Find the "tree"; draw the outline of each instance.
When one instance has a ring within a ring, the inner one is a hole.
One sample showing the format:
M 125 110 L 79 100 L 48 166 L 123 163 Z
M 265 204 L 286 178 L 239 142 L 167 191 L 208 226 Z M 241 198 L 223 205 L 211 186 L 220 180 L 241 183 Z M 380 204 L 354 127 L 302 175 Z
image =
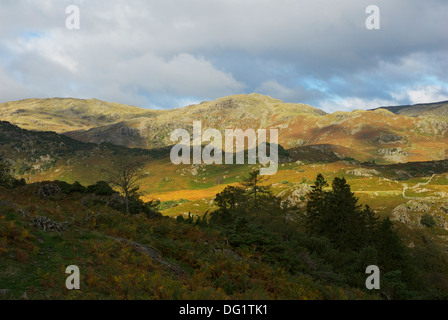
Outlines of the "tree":
M 326 227 L 324 234 L 335 244 L 337 248 L 350 249 L 354 249 L 361 248 L 363 244 L 365 235 L 364 230 L 364 223 L 360 208 L 361 206 L 357 204 L 359 200 L 354 195 L 349 184 L 348 184 L 344 178 L 335 177 L 332 183 L 332 191 L 328 195 L 328 210 L 323 222 Z
M 125 198 L 125 208 L 126 214 L 129 214 L 129 200 L 132 196 L 136 194 L 139 188 L 136 182 L 142 178 L 141 170 L 145 167 L 142 162 L 136 161 L 132 161 L 128 159 L 121 159 L 115 162 L 112 170 L 108 171 L 109 175 L 109 183 L 119 188 L 120 192 L 122 193 Z
M 323 175 L 319 173 L 316 178 L 315 184 L 311 186 L 311 192 L 307 196 L 307 214 L 305 218 L 305 224 L 309 233 L 312 234 L 317 235 L 322 233 L 325 227 L 323 224 L 323 218 L 327 209 L 326 198 L 327 194 L 323 189 L 329 185 L 323 176 Z
M 259 208 L 260 198 L 261 196 L 270 194 L 269 186 L 261 186 L 262 183 L 268 180 L 269 176 L 261 176 L 258 169 L 253 169 L 255 170 L 250 171 L 248 175 L 242 180 L 241 185 L 246 189 L 246 193 L 253 202 L 253 207 L 257 209 Z
M 394 227 L 393 222 L 389 218 L 385 218 L 380 222 L 377 234 L 376 241 L 376 246 L 378 250 L 379 254 L 379 265 L 387 272 L 397 270 L 403 270 L 405 266 L 406 260 L 405 252 L 405 248 L 399 236 Z
M 246 200 L 244 194 L 244 189 L 234 186 L 227 186 L 223 191 L 217 194 L 214 201 L 219 208 L 211 213 L 211 222 L 221 225 L 226 225 L 232 223 L 236 214 L 240 213 L 239 207 L 245 204 Z
M 373 245 L 374 243 L 375 237 L 379 226 L 378 217 L 376 217 L 374 211 L 367 205 L 365 205 L 365 207 L 361 214 L 364 220 L 365 226 L 365 231 L 366 241 L 368 245 Z
M 215 200 L 216 205 L 221 209 L 229 211 L 234 211 L 244 200 L 244 190 L 238 187 L 232 186 L 227 186 L 222 192 L 216 195 Z
M 377 227 L 377 222 L 373 212 L 367 205 L 365 209 L 361 210 L 361 205 L 358 205 L 358 198 L 356 198 L 345 178 L 334 177 L 331 191 L 325 191 L 324 189 L 328 184 L 322 175 L 318 174 L 315 184 L 312 187 L 312 191 L 308 194 L 307 213 L 305 220 L 305 224 L 309 233 L 314 235 L 327 237 L 339 249 L 357 250 L 368 244 L 373 242 L 374 235 Z

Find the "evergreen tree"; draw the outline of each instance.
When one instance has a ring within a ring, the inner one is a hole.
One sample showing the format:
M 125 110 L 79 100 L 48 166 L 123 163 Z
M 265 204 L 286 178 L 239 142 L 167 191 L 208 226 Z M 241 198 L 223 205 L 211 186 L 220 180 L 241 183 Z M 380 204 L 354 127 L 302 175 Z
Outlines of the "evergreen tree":
M 403 269 L 406 259 L 405 254 L 405 249 L 400 238 L 394 228 L 393 222 L 389 218 L 385 218 L 380 222 L 378 230 L 376 240 L 376 248 L 378 249 L 379 257 L 379 264 L 382 268 L 386 272 Z
M 316 178 L 315 184 L 311 186 L 312 191 L 307 195 L 307 205 L 306 212 L 305 223 L 307 230 L 310 234 L 318 235 L 322 234 L 325 227 L 323 223 L 323 218 L 325 214 L 327 207 L 326 201 L 327 193 L 323 189 L 329 185 L 323 176 L 323 175 L 319 173 Z
M 356 198 L 351 190 L 350 185 L 346 182 L 345 178 L 336 177 L 332 183 L 332 190 L 328 195 L 328 209 L 327 213 L 324 217 L 323 221 L 326 227 L 324 230 L 324 235 L 328 237 L 335 244 L 337 248 L 348 249 L 356 249 L 361 248 L 364 243 L 364 223 L 358 203 L 358 198 Z
M 241 185 L 245 188 L 249 201 L 252 203 L 249 203 L 253 208 L 258 209 L 262 200 L 263 196 L 270 196 L 270 186 L 262 186 L 262 183 L 267 181 L 269 177 L 260 175 L 259 169 L 255 169 L 250 171 L 248 175 L 242 180 Z
M 378 217 L 376 217 L 374 211 L 367 204 L 361 214 L 364 220 L 366 244 L 369 245 L 374 245 L 376 234 L 378 230 L 379 223 L 378 222 Z

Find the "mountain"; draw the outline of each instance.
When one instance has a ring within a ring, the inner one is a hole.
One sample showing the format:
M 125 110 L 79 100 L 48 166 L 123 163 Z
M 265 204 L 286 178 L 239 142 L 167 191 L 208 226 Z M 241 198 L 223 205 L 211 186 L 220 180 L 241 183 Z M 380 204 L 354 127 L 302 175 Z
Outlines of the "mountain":
M 448 117 L 448 101 L 443 101 L 441 102 L 430 103 L 422 104 L 408 105 L 396 106 L 382 107 L 377 109 L 384 109 L 392 112 L 396 114 L 405 116 L 414 117 L 424 117 L 422 116 L 431 117 Z
M 115 103 L 111 103 L 93 99 L 88 100 L 68 98 L 51 98 L 49 99 L 29 99 L 4 103 L 0 104 L 0 119 L 17 125 L 24 129 L 42 131 L 53 131 L 60 133 L 67 131 L 83 129 L 83 130 L 138 117 L 145 117 L 150 118 L 155 116 L 160 112 L 157 110 L 151 110 Z
M 140 117 L 86 130 L 79 130 L 72 132 L 66 132 L 65 134 L 80 141 L 101 143 L 105 141 L 128 146 L 150 148 L 171 145 L 170 134 L 174 129 L 185 129 L 192 133 L 193 121 L 201 121 L 203 129 L 215 128 L 221 131 L 227 128 L 239 128 L 245 130 L 250 128 L 255 129 L 273 127 L 281 127 L 298 117 L 319 117 L 327 113 L 308 105 L 285 103 L 279 100 L 257 94 L 238 95 L 221 98 L 211 102 L 207 101 L 202 103 L 172 110 L 165 110 L 157 116 L 152 118 Z
M 169 150 L 165 148 L 149 150 L 145 149 L 131 148 L 104 143 L 103 144 L 85 143 L 51 131 L 31 131 L 21 128 L 5 121 L 0 121 L 0 159 L 7 159 L 11 164 L 15 174 L 29 181 L 37 181 L 61 179 L 72 182 L 77 180 L 89 183 L 93 183 L 106 177 L 101 169 L 112 165 L 114 159 L 118 156 L 140 159 L 144 162 L 169 157 Z
M 201 121 L 202 129 L 215 128 L 223 132 L 225 128 L 256 129 L 266 129 L 275 128 L 279 130 L 279 143 L 286 149 L 308 146 L 317 149 L 332 148 L 339 158 L 351 157 L 361 161 L 374 161 L 378 163 L 399 163 L 411 161 L 421 161 L 444 160 L 448 155 L 448 118 L 443 117 L 446 107 L 446 102 L 424 105 L 380 108 L 375 110 L 357 110 L 350 112 L 337 112 L 330 114 L 308 105 L 302 104 L 285 103 L 277 99 L 254 93 L 229 96 L 181 108 L 166 110 L 152 110 L 95 100 L 59 99 L 34 99 L 0 104 L 0 119 L 8 121 L 23 128 L 33 130 L 52 130 L 83 142 L 100 143 L 106 142 L 127 147 L 152 149 L 173 145 L 169 134 L 175 129 L 185 129 L 191 133 L 194 121 Z

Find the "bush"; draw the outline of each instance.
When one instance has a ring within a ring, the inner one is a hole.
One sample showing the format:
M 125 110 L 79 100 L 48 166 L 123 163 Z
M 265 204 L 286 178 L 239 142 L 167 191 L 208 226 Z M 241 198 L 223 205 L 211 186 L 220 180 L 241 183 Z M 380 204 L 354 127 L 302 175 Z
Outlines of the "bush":
M 0 186 L 9 187 L 14 179 L 12 173 L 10 164 L 7 161 L 0 159 Z
M 436 223 L 434 219 L 430 214 L 426 213 L 421 217 L 420 223 L 425 226 L 430 228 L 434 227 Z
M 62 193 L 66 194 L 70 194 L 75 192 L 84 193 L 88 190 L 77 181 L 75 183 L 71 184 L 68 183 L 63 181 L 57 181 L 58 184 L 61 189 Z
M 25 179 L 21 178 L 20 180 L 14 179 L 12 183 L 12 188 L 16 188 L 21 186 L 25 186 L 26 184 L 26 183 Z
M 0 186 L 10 189 L 12 189 L 17 188 L 17 187 L 26 185 L 26 181 L 23 178 L 19 180 L 14 177 L 14 175 L 13 171 L 9 162 L 0 158 Z
M 109 185 L 109 184 L 103 181 L 98 181 L 96 184 L 88 186 L 87 188 L 87 192 L 90 193 L 101 196 L 110 196 L 116 193 Z

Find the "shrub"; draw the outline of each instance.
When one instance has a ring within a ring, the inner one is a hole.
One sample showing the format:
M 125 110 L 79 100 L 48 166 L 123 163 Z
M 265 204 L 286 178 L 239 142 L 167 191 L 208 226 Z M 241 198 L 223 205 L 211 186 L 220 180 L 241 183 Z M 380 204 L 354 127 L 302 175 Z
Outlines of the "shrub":
M 98 181 L 96 184 L 88 186 L 87 188 L 87 192 L 90 193 L 101 196 L 110 196 L 116 193 L 109 185 L 109 184 L 103 181 Z
M 0 158 L 0 186 L 9 187 L 13 181 L 14 179 L 13 175 L 12 174 L 11 166 L 10 166 L 9 162 L 5 161 Z
M 63 181 L 57 181 L 59 186 L 61 189 L 62 193 L 66 194 L 70 194 L 75 192 L 84 193 L 86 192 L 86 187 L 82 186 L 77 180 L 75 183 L 71 184 L 68 183 Z
M 13 189 L 18 187 L 21 186 L 26 185 L 26 181 L 23 178 L 19 180 L 14 177 L 14 173 L 9 162 L 0 158 L 0 186 L 2 186 L 9 189 Z
M 430 214 L 426 213 L 421 217 L 420 223 L 425 226 L 430 228 L 434 227 L 436 223 L 434 219 Z

